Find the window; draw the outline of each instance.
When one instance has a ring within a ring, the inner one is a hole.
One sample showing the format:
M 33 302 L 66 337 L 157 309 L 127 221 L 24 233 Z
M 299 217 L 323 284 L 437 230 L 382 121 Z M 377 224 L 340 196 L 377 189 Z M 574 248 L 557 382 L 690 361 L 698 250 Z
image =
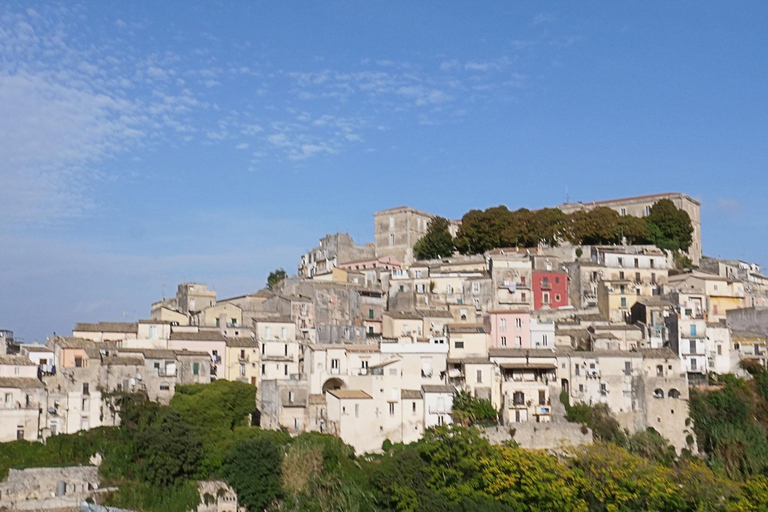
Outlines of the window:
M 444 419 L 442 415 L 441 415 L 439 416 L 438 417 L 438 426 L 440 426 L 444 425 Z
M 638 258 L 634 258 L 634 266 L 635 268 L 639 268 L 639 260 Z
M 722 346 L 723 345 L 719 344 L 717 346 L 717 355 L 722 355 Z
M 242 377 L 244 377 L 246 373 L 246 368 L 245 363 L 240 363 L 239 368 L 239 375 Z
M 445 293 L 448 294 L 452 294 L 453 292 L 453 288 L 451 285 L 447 284 L 445 288 Z
M 539 390 L 538 395 L 539 401 L 539 405 L 546 405 L 546 392 L 543 390 Z
M 266 328 L 265 326 L 265 338 L 268 339 L 271 337 L 271 329 L 268 325 Z
M 500 339 L 500 343 L 502 347 L 506 347 L 507 345 L 507 340 L 506 336 L 502 336 Z
M 454 346 L 457 349 L 463 349 L 464 347 L 464 342 L 462 341 L 455 341 Z
M 389 371 L 389 375 L 392 376 L 397 376 L 398 374 L 398 370 L 395 368 L 391 368 Z
M 515 321 L 515 326 L 518 330 L 519 329 L 522 327 L 522 319 L 520 318 L 516 318 Z
M 656 284 L 656 273 L 652 273 L 651 276 L 651 282 L 652 284 Z
M 657 377 L 663 377 L 664 374 L 663 369 L 663 365 L 657 365 L 656 370 Z
M 389 219 L 389 227 L 390 229 L 394 229 L 395 227 L 395 218 L 394 216 L 390 216 Z
M 368 317 L 369 319 L 373 319 L 374 317 L 374 311 L 373 309 L 369 309 L 368 312 Z
M 12 394 L 10 393 L 6 393 L 5 396 L 5 402 L 6 406 L 9 406 L 12 402 Z
M 266 373 L 266 366 L 267 365 L 263 364 L 261 366 L 261 374 L 263 377 Z
M 193 375 L 199 375 L 199 363 L 195 362 L 194 364 L 193 362 Z
M 83 367 L 83 359 L 80 357 L 75 357 L 75 367 L 79 368 L 82 367 Z
M 690 335 L 692 336 L 696 336 L 697 332 L 697 327 L 695 324 L 691 324 L 690 327 Z
M 621 297 L 620 302 L 620 304 L 622 308 L 626 308 L 627 306 L 627 301 L 626 297 Z
M 631 376 L 631 361 L 625 361 L 625 363 L 624 372 L 625 376 Z
M 635 275 L 635 281 L 636 283 L 640 283 L 642 282 L 641 275 L 639 272 L 636 272 Z
M 288 357 L 288 344 L 286 344 L 288 343 L 284 344 L 284 356 Z
M 525 405 L 525 396 L 523 392 L 514 392 L 513 395 L 513 405 L 519 406 L 524 405 Z
M 689 353 L 692 354 L 696 354 L 696 340 L 692 339 L 690 340 L 689 341 Z
M 545 305 L 550 303 L 550 296 L 549 292 L 544 292 L 543 294 L 542 303 L 545 304 Z
M 548 335 L 544 334 L 542 337 L 542 345 L 544 346 L 548 346 Z
M 480 289 L 480 283 L 477 282 L 473 282 L 473 286 L 472 289 L 475 294 L 479 293 Z
M 574 367 L 575 375 L 578 376 L 580 375 L 580 366 L 577 362 Z
M 648 262 L 650 263 L 650 268 L 655 268 L 655 261 L 656 260 L 652 259 Z
M 359 418 L 360 408 L 359 404 L 355 404 L 355 417 Z
M 620 211 L 620 215 L 622 216 L 626 216 L 626 208 L 621 208 Z
M 506 332 L 506 319 L 500 319 L 499 324 L 499 328 L 500 332 Z
M 374 334 L 374 330 L 373 326 L 369 326 L 368 329 L 368 334 Z
M 295 400 L 295 392 L 293 391 L 289 391 L 288 396 L 288 400 L 290 404 L 293 404 Z
M 438 412 L 444 412 L 445 410 L 445 401 L 444 397 L 438 397 L 437 402 L 437 408 Z
M 605 383 L 601 383 L 600 386 L 600 393 L 602 396 L 606 396 L 608 392 L 607 390 L 607 386 Z
M 332 359 L 331 362 L 331 369 L 339 371 L 340 361 L 339 359 Z
M 150 326 L 149 329 L 149 338 L 153 340 L 157 338 L 157 327 L 155 326 Z
M 479 384 L 483 382 L 483 374 L 482 370 L 477 370 L 476 375 L 476 382 Z
M 80 425 L 81 430 L 88 430 L 89 428 L 89 419 L 87 418 L 82 418 L 81 421 L 81 427 Z
M 389 404 L 389 412 L 390 416 L 394 416 L 395 414 L 395 403 L 391 402 Z
M 420 279 L 422 276 L 422 271 L 420 270 L 416 270 L 415 273 L 415 278 Z
M 697 360 L 695 359 L 691 359 L 691 369 L 692 371 L 696 371 L 697 369 Z
M 649 216 L 651 213 L 651 207 L 650 205 L 646 205 L 645 208 L 645 216 Z
M 395 244 L 395 236 L 394 234 L 390 234 L 389 240 L 389 244 L 390 246 L 394 246 Z
M 85 395 L 89 395 L 89 383 L 83 383 L 82 386 L 82 394 Z
M 287 330 L 284 326 L 282 329 L 281 327 L 281 340 L 286 340 L 287 338 Z
M 170 390 L 170 386 L 169 382 L 166 382 L 164 381 L 160 383 L 159 387 L 160 391 L 168 391 Z
M 555 283 L 558 284 L 560 283 L 560 277 L 555 277 Z
M 622 271 L 620 271 L 619 274 L 619 278 L 620 280 L 624 280 L 625 278 L 625 273 Z
M 414 413 L 415 414 L 417 410 L 417 406 L 415 400 L 412 404 L 412 413 Z
M 556 303 L 560 303 L 562 298 L 560 294 L 556 294 L 555 297 L 555 301 Z
M 288 376 L 288 371 L 289 369 L 288 364 L 285 364 L 284 367 L 284 375 L 287 376 Z
M 520 348 L 522 344 L 522 337 L 520 336 L 516 336 L 515 339 L 515 347 Z
M 522 301 L 526 301 L 527 299 L 527 294 L 524 292 L 522 292 L 521 295 L 521 299 Z

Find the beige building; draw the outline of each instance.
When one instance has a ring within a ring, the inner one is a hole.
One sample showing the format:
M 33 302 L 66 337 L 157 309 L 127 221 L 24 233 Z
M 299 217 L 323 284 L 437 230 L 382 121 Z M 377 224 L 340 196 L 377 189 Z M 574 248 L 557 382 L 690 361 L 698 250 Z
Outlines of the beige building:
M 669 286 L 675 290 L 684 293 L 697 293 L 706 295 L 708 299 L 708 307 L 705 312 L 707 321 L 712 322 L 724 321 L 727 317 L 726 313 L 730 310 L 742 309 L 745 305 L 745 295 L 744 282 L 703 272 L 695 271 L 669 276 Z
M 493 309 L 533 310 L 532 278 L 533 266 L 532 251 L 527 249 L 511 248 L 500 248 L 487 252 L 489 271 L 491 276 L 494 293 L 493 302 Z
M 386 257 L 392 257 L 407 266 L 415 262 L 413 248 L 417 241 L 426 234 L 430 222 L 434 215 L 408 207 L 403 206 L 379 211 L 374 214 L 374 228 L 375 252 L 377 258 Z
M 226 340 L 226 379 L 232 381 L 238 381 L 248 383 L 254 386 L 258 386 L 260 377 L 260 353 L 259 344 L 253 337 L 228 337 Z
M 40 423 L 45 421 L 45 390 L 43 384 L 37 379 L 37 365 L 25 356 L 0 356 L 0 422 L 0 442 L 6 442 L 23 439 L 33 441 L 41 438 Z
M 702 254 L 701 217 L 700 213 L 701 203 L 685 194 L 679 193 L 663 193 L 657 194 L 601 201 L 594 201 L 586 203 L 568 203 L 562 204 L 558 208 L 567 214 L 583 209 L 590 209 L 598 207 L 608 207 L 618 212 L 623 216 L 629 215 L 637 217 L 644 217 L 649 215 L 654 204 L 662 199 L 670 199 L 678 209 L 685 211 L 689 215 L 693 229 L 692 238 L 692 243 L 687 253 L 695 265 L 699 264 Z

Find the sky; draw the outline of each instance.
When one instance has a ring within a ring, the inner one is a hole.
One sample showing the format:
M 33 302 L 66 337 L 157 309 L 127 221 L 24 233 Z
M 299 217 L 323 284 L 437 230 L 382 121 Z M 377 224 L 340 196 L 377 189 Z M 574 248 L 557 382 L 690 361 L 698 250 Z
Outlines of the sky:
M 513 209 L 673 191 L 684 192 L 702 202 L 704 254 L 768 263 L 768 2 L 533 2 L 375 1 L 281 2 L 141 1 L 45 2 L 4 0 L 0 10 L 0 324 L 28 342 L 70 332 L 76 321 L 132 321 L 149 316 L 151 302 L 173 295 L 179 282 L 205 282 L 223 297 L 259 290 L 271 269 L 282 267 L 294 274 L 301 255 L 327 233 L 348 232 L 360 243 L 373 242 L 373 211 L 405 204 L 452 219 L 470 210 L 504 204 Z

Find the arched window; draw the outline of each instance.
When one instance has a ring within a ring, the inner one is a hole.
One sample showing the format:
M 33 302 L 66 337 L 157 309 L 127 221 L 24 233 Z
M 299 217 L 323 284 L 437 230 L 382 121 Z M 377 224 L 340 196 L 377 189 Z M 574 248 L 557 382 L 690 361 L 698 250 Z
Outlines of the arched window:
M 656 368 L 656 372 L 658 377 L 663 377 L 664 373 L 663 369 L 663 365 L 657 365 Z
M 668 395 L 669 398 L 678 399 L 680 398 L 680 393 L 677 389 L 673 388 L 669 390 Z
M 654 392 L 654 398 L 664 398 L 664 393 L 662 389 L 655 389 Z

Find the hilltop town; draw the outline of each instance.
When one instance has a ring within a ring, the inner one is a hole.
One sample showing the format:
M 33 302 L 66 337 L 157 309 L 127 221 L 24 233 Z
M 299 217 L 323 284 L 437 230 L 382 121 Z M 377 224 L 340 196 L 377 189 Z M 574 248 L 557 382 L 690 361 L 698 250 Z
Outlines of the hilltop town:
M 151 400 L 168 405 L 177 385 L 227 380 L 243 382 L 256 387 L 256 424 L 267 429 L 283 429 L 292 435 L 312 431 L 335 435 L 360 453 L 380 452 L 384 444 L 418 441 L 427 429 L 466 419 L 454 409 L 454 399 L 465 391 L 472 399 L 488 401 L 498 413 L 501 436 L 513 436 L 520 445 L 541 448 L 589 442 L 579 426 L 564 419 L 567 404 L 605 404 L 622 427 L 633 433 L 653 428 L 678 450 L 697 450 L 687 402 L 691 387 L 707 386 L 712 375 L 744 374 L 744 360 L 766 364 L 768 321 L 768 280 L 754 263 L 708 258 L 702 254 L 700 203 L 684 194 L 674 193 L 588 203 L 568 203 L 557 208 L 565 215 L 610 209 L 623 218 L 648 218 L 658 201 L 669 201 L 690 218 L 690 244 L 676 252 L 650 243 L 634 244 L 624 236 L 614 244 L 539 243 L 531 246 L 495 247 L 476 254 L 455 252 L 432 259 L 418 259 L 417 242 L 427 235 L 436 215 L 405 206 L 373 213 L 373 244 L 359 245 L 346 233 L 327 234 L 316 247 L 300 257 L 294 276 L 275 273 L 269 288 L 223 298 L 202 283 L 180 283 L 176 295 L 147 306 L 147 317 L 130 322 L 75 323 L 69 336 L 51 336 L 44 345 L 14 343 L 12 330 L 2 331 L 0 365 L 0 442 L 22 439 L 33 441 L 120 423 L 113 401 L 116 392 L 141 392 Z M 462 221 L 448 221 L 451 236 L 462 235 Z

